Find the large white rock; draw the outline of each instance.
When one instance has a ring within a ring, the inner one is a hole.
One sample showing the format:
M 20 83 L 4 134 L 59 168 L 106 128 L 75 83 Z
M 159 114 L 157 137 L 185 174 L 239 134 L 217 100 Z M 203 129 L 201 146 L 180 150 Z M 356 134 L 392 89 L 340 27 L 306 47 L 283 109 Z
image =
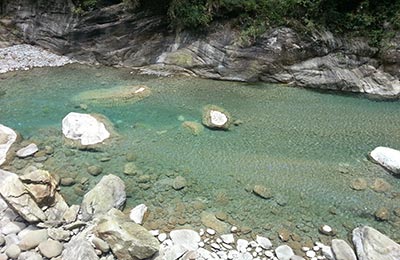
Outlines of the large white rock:
M 292 249 L 292 248 L 287 245 L 280 245 L 282 246 L 278 246 L 275 250 L 276 255 L 279 260 L 290 260 L 291 257 L 295 255 Z
M 100 143 L 110 137 L 110 134 L 103 123 L 99 121 L 92 115 L 79 113 L 71 112 L 62 120 L 62 131 L 65 137 L 74 140 L 79 140 L 82 145 L 92 145 Z
M 129 215 L 131 220 L 138 224 L 142 224 L 144 216 L 147 211 L 148 208 L 147 207 L 145 204 L 139 204 L 131 210 L 130 215 Z
M 355 253 L 348 243 L 346 241 L 339 239 L 333 239 L 332 242 L 332 250 L 335 256 L 335 259 L 338 260 L 357 260 Z
M 12 144 L 16 141 L 17 137 L 17 135 L 14 130 L 5 126 L 1 124 L 0 125 L 0 165 L 1 165 L 5 162 L 7 154 Z
M 192 230 L 186 229 L 182 229 L 180 230 L 174 230 L 170 232 L 170 237 L 173 242 L 175 245 L 179 245 L 183 247 L 188 250 L 196 250 L 201 239 L 199 234 L 196 232 Z
M 353 230 L 353 235 L 352 239 L 355 246 L 357 255 L 359 260 L 400 260 L 400 245 L 396 243 L 392 240 L 383 234 L 376 230 L 367 226 L 363 226 L 365 227 L 360 227 Z
M 400 174 L 400 151 L 391 148 L 385 147 L 377 147 L 369 154 L 370 158 L 375 162 L 379 164 L 394 174 Z
M 24 158 L 34 154 L 38 151 L 38 148 L 36 144 L 32 143 L 27 146 L 17 151 L 16 155 L 21 158 Z

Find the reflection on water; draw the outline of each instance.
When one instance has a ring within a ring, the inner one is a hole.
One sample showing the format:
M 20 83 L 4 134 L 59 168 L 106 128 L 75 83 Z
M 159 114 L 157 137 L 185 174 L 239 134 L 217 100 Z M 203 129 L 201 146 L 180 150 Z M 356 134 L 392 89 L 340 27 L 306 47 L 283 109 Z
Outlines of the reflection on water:
M 150 228 L 167 230 L 176 226 L 187 225 L 198 228 L 205 214 L 214 213 L 230 225 L 251 228 L 255 233 L 274 234 L 284 228 L 305 238 L 319 239 L 318 228 L 325 223 L 335 228 L 341 238 L 345 238 L 348 231 L 360 224 L 371 225 L 400 240 L 399 218 L 392 213 L 389 221 L 379 222 L 374 219 L 374 212 L 380 207 L 385 207 L 392 211 L 400 206 L 400 184 L 398 179 L 366 160 L 367 153 L 377 146 L 387 146 L 400 149 L 400 102 L 378 102 L 355 96 L 327 94 L 275 85 L 261 84 L 247 84 L 178 77 L 162 78 L 135 75 L 124 69 L 87 67 L 80 65 L 70 65 L 62 68 L 46 68 L 3 75 L 0 81 L 0 122 L 20 132 L 26 138 L 37 142 L 41 148 L 47 145 L 53 147 L 55 152 L 42 163 L 45 168 L 62 177 L 73 177 L 77 184 L 61 188 L 69 203 L 78 203 L 82 195 L 105 174 L 112 173 L 122 177 L 126 183 L 128 194 L 127 210 L 138 203 L 144 203 L 151 209 L 145 225 Z M 70 111 L 103 114 L 111 120 L 120 136 L 117 143 L 98 152 L 78 151 L 63 146 L 61 135 L 61 120 Z M 84 104 L 77 102 L 76 95 L 87 90 L 116 87 L 125 85 L 145 85 L 151 88 L 151 95 L 137 103 L 107 104 L 89 101 Z M 201 122 L 202 107 L 209 103 L 225 108 L 234 118 L 244 122 L 228 131 L 213 131 L 206 129 L 196 136 L 182 126 L 182 121 Z M 382 178 L 392 186 L 389 192 L 377 193 L 370 187 L 361 191 L 350 189 L 350 183 L 361 176 L 371 186 L 376 178 Z M 257 184 L 267 187 L 273 195 L 272 199 L 263 199 L 253 194 L 251 189 Z M 25 166 L 41 161 L 35 158 L 27 160 L 15 159 L 13 169 L 20 172 Z M 177 176 L 183 176 L 187 186 L 179 191 L 172 188 Z M 92 176 L 87 171 L 87 166 L 98 165 L 104 170 L 100 176 Z

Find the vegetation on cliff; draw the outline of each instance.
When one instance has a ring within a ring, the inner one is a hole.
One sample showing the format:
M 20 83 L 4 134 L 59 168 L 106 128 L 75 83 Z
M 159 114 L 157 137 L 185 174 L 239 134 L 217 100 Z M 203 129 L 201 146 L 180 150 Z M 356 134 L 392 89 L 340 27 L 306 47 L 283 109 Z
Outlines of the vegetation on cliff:
M 338 33 L 349 33 L 369 36 L 372 41 L 376 43 L 390 31 L 400 29 L 400 0 L 394 0 L 75 0 L 76 5 L 84 10 L 90 9 L 121 2 L 125 3 L 130 10 L 141 10 L 145 9 L 166 15 L 172 28 L 177 29 L 189 28 L 197 30 L 207 28 L 212 22 L 227 19 L 233 19 L 239 27 L 243 29 L 243 35 L 251 38 L 257 36 L 272 26 L 288 25 L 294 27 L 299 27 L 306 30 L 323 27 Z

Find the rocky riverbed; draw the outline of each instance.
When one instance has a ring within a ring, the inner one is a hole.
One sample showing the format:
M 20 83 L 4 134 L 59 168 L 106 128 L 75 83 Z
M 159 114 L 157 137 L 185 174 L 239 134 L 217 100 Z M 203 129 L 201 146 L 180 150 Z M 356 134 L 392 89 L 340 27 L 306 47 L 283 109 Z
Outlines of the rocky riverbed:
M 74 60 L 67 57 L 58 55 L 48 51 L 40 47 L 35 46 L 27 44 L 21 44 L 3 48 L 0 48 L 0 73 L 5 73 L 11 71 L 23 70 L 27 70 L 36 67 L 52 67 L 61 66 L 75 62 Z

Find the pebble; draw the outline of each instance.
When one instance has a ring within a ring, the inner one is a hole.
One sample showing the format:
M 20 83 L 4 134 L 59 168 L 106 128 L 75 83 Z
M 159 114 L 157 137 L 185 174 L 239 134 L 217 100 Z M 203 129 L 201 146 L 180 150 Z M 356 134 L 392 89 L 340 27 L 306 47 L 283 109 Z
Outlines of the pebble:
M 20 255 L 21 251 L 20 247 L 18 246 L 19 245 L 13 244 L 11 245 L 7 248 L 5 252 L 8 257 L 12 259 L 16 259 Z
M 248 248 L 249 242 L 247 240 L 243 239 L 238 239 L 237 242 L 237 250 L 242 253 L 246 252 L 247 250 L 247 246 Z
M 42 241 L 44 241 L 48 238 L 48 234 L 46 229 L 42 229 L 38 230 L 35 230 L 26 232 L 26 234 L 22 237 L 20 242 L 19 245 L 22 250 L 28 250 L 34 248 L 39 245 Z
M 164 242 L 167 238 L 167 234 L 164 233 L 160 233 L 157 237 L 160 242 Z
M 19 158 L 24 158 L 30 156 L 34 154 L 39 150 L 36 144 L 32 143 L 27 146 L 17 151 L 16 154 Z
M 376 209 L 375 215 L 374 213 L 376 219 L 379 221 L 385 221 L 389 220 L 390 214 L 389 210 L 387 208 L 383 207 L 382 207 L 377 210 Z
M 39 253 L 32 251 L 26 251 L 28 252 L 23 252 L 19 255 L 18 260 L 43 260 L 43 258 Z
M 266 187 L 262 185 L 255 185 L 253 189 L 253 192 L 257 195 L 265 199 L 269 199 L 273 197 L 273 196 L 270 190 Z
M 235 242 L 235 240 L 233 234 L 223 234 L 225 235 L 221 235 L 221 238 L 223 242 L 227 244 L 231 244 Z
M 210 228 L 207 228 L 206 231 L 209 235 L 215 235 L 216 233 L 216 231 Z
M 21 231 L 21 227 L 15 223 L 14 222 L 10 222 L 8 223 L 1 229 L 1 233 L 3 233 L 4 235 L 13 234 L 11 233 L 15 234 L 19 233 Z
M 88 167 L 87 170 L 88 173 L 93 176 L 96 176 L 102 173 L 103 169 L 101 167 L 94 165 L 92 165 Z
M 262 247 L 264 249 L 270 249 L 272 247 L 272 243 L 271 242 L 268 238 L 260 236 L 257 235 L 256 237 L 256 241 L 260 247 Z
M 173 189 L 176 190 L 180 190 L 186 187 L 187 183 L 186 179 L 185 178 L 181 176 L 178 176 L 174 179 L 173 184 Z
M 316 256 L 316 252 L 312 250 L 310 250 L 306 252 L 306 256 L 310 258 L 311 258 Z
M 62 252 L 63 250 L 63 246 L 59 241 L 51 240 L 45 240 L 47 241 L 42 241 L 38 246 L 39 250 L 43 256 L 48 257 L 46 258 L 51 258 L 59 256 Z
M 275 250 L 276 255 L 279 260 L 289 260 L 294 254 L 292 248 L 287 245 L 280 245 L 282 246 L 278 246 Z

